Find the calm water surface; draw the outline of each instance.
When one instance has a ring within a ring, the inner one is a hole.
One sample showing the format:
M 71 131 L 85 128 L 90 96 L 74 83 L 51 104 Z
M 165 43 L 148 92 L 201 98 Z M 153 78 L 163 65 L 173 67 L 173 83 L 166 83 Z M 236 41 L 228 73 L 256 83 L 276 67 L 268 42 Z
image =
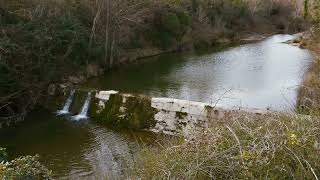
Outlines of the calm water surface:
M 167 97 L 213 103 L 223 106 L 241 106 L 261 108 L 271 108 L 275 110 L 289 110 L 293 108 L 296 102 L 297 88 L 308 65 L 312 60 L 311 52 L 282 43 L 293 37 L 289 35 L 276 35 L 261 42 L 233 47 L 207 53 L 172 54 L 149 59 L 142 63 L 110 72 L 103 77 L 91 80 L 86 86 L 108 90 L 112 89 L 132 93 L 140 93 L 158 97 Z M 142 145 L 152 144 L 155 138 L 152 134 L 116 130 L 96 124 L 92 119 L 78 122 L 66 118 L 56 117 L 54 113 L 41 110 L 31 114 L 27 121 L 14 128 L 0 132 L 0 146 L 7 148 L 13 158 L 23 155 L 31 155 L 40 154 L 42 163 L 53 171 L 55 179 L 110 179 L 123 178 L 127 167 L 132 165 L 136 153 L 140 150 Z
M 195 54 L 174 54 L 153 58 L 153 61 L 148 61 L 144 63 L 114 71 L 100 78 L 91 80 L 87 86 L 109 90 L 112 89 L 127 92 L 141 93 L 156 97 L 166 97 L 203 102 L 212 103 L 228 107 L 238 106 L 258 108 L 270 108 L 274 110 L 288 110 L 294 108 L 296 102 L 297 92 L 297 88 L 301 81 L 308 64 L 312 61 L 312 56 L 309 51 L 283 43 L 288 40 L 294 37 L 290 35 L 275 35 L 263 41 L 256 43 L 242 45 L 235 47 L 227 48 L 221 51 L 199 55 Z
M 132 165 L 134 157 L 139 150 L 147 145 L 154 144 L 155 139 L 158 139 L 156 135 L 144 132 L 137 132 L 111 129 L 107 127 L 96 124 L 92 120 L 74 121 L 68 118 L 57 117 L 54 113 L 42 110 L 33 112 L 24 123 L 20 124 L 16 127 L 2 131 L 0 131 L 0 147 L 6 147 L 9 153 L 10 157 L 18 157 L 24 155 L 34 155 L 39 154 L 41 162 L 53 171 L 54 178 L 61 179 L 113 179 L 124 178 L 128 167 Z

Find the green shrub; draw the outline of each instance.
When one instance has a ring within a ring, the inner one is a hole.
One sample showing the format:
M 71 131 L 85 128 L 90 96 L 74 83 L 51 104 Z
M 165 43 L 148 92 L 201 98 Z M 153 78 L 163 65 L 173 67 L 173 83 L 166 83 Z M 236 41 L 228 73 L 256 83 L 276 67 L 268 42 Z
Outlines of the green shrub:
M 10 17 L 10 21 L 6 19 L 0 22 L 0 87 L 0 97 L 10 97 L 7 99 L 1 99 L 0 107 L 5 106 L 1 109 L 0 116 L 12 116 L 16 114 L 24 113 L 35 105 L 46 90 L 49 83 L 60 81 L 66 76 L 73 73 L 82 72 L 88 60 L 93 61 L 104 60 L 104 45 L 99 41 L 95 41 L 90 49 L 89 46 L 89 41 L 91 25 L 86 23 L 85 19 L 77 13 L 77 8 L 68 5 L 68 2 L 64 7 L 58 6 L 52 6 L 45 7 L 43 13 L 38 16 L 31 13 L 32 18 L 26 17 L 18 13 L 22 10 L 33 13 L 32 8 L 27 4 L 23 4 L 19 5 L 19 9 L 0 9 L 1 20 L 3 16 Z M 55 15 L 54 12 L 60 12 Z M 18 19 L 14 21 L 11 19 Z M 38 13 L 38 11 L 33 12 Z
M 143 48 L 143 45 L 141 41 L 141 33 L 140 35 L 139 31 L 135 30 L 132 36 L 130 36 L 130 39 L 128 45 L 126 44 L 122 44 L 122 47 L 126 48 L 130 47 L 129 48 L 131 47 L 132 48 Z
M 27 156 L 18 158 L 11 161 L 7 161 L 7 154 L 5 149 L 4 148 L 0 148 L 0 179 L 6 180 L 19 179 L 24 180 L 45 179 L 51 179 L 51 172 L 38 161 L 39 157 L 37 156 Z
M 180 23 L 179 19 L 176 14 L 172 13 L 171 13 L 164 15 L 162 22 L 162 24 L 161 24 L 163 29 L 173 34 L 173 35 L 178 33 L 180 29 Z
M 8 161 L 7 160 L 8 156 L 5 148 L 0 148 L 0 162 Z
M 161 48 L 166 49 L 176 45 L 180 42 L 182 38 L 185 34 L 187 30 L 191 26 L 192 22 L 191 18 L 187 13 L 180 11 L 172 9 L 173 12 L 160 11 L 155 13 L 150 27 L 145 31 L 147 31 L 145 39 L 151 39 L 154 45 Z
M 21 157 L 16 159 L 9 162 L 1 162 L 0 165 L 0 178 L 4 180 L 19 179 L 24 180 L 45 179 L 50 179 L 51 172 L 44 167 L 38 160 L 38 156 L 24 156 L 26 157 Z
M 166 31 L 158 31 L 160 32 L 155 32 L 154 34 L 156 38 L 156 45 L 164 49 L 170 48 L 173 44 L 175 38 L 168 32 Z
M 192 21 L 191 17 L 186 13 L 184 12 L 178 12 L 177 15 L 178 18 L 180 23 L 181 23 L 181 25 L 187 26 L 191 26 L 192 22 Z

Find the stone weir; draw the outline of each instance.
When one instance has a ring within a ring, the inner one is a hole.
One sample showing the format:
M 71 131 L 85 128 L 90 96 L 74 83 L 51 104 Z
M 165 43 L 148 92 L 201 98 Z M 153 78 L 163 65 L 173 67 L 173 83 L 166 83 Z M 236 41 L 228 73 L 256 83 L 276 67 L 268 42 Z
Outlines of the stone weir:
M 227 109 L 204 103 L 167 98 L 153 98 L 141 95 L 123 94 L 116 91 L 99 91 L 94 93 L 89 110 L 89 117 L 95 119 L 100 122 L 114 125 L 122 127 L 143 130 L 150 130 L 154 132 L 162 133 L 172 135 L 181 135 L 185 137 L 188 137 L 194 133 L 207 128 L 210 121 L 218 120 L 223 118 L 228 114 L 240 111 L 260 115 L 268 113 L 268 111 L 256 109 Z

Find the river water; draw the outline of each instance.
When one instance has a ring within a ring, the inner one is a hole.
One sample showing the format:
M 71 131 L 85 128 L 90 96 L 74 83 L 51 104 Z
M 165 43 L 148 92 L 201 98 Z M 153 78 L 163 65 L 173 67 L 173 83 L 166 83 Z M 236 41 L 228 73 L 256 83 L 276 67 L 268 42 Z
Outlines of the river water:
M 298 85 L 300 84 L 307 67 L 312 60 L 312 56 L 309 51 L 283 43 L 288 40 L 294 37 L 290 35 L 275 35 L 263 41 L 255 43 L 242 45 L 199 54 L 192 53 L 188 54 L 171 54 L 154 58 L 150 61 L 114 71 L 104 76 L 89 82 L 87 86 L 100 88 L 108 90 L 112 89 L 126 92 L 146 94 L 155 97 L 166 97 L 211 103 L 226 107 L 235 106 L 239 106 L 266 109 L 267 108 L 279 111 L 286 110 L 293 110 L 296 103 Z
M 99 88 L 107 90 L 118 90 L 124 92 L 145 94 L 158 97 L 167 97 L 211 103 L 226 107 L 237 106 L 254 107 L 263 109 L 268 108 L 279 111 L 286 111 L 294 109 L 297 96 L 297 87 L 301 82 L 308 65 L 312 60 L 311 52 L 281 42 L 294 38 L 289 35 L 275 35 L 263 41 L 255 43 L 198 53 L 172 54 L 151 58 L 142 63 L 115 70 L 102 77 L 89 81 L 85 86 L 92 88 Z M 76 121 L 69 118 L 57 117 L 55 113 L 43 110 L 39 110 L 30 114 L 26 121 L 15 127 L 0 132 L 0 146 L 7 148 L 13 158 L 23 155 L 31 155 L 40 154 L 41 162 L 53 171 L 54 177 L 60 179 L 112 179 L 124 177 L 127 167 L 132 165 L 135 156 L 143 146 L 153 144 L 156 138 L 154 134 L 119 130 L 97 124 L 91 119 Z
M 63 179 L 116 179 L 125 177 L 128 166 L 132 166 L 135 154 L 142 148 L 154 144 L 154 141 L 159 139 L 156 135 L 145 132 L 135 132 L 127 130 L 116 129 L 96 124 L 93 120 L 89 120 L 76 121 L 71 118 L 56 117 L 56 114 L 45 110 L 41 110 L 32 112 L 25 122 L 20 124 L 16 127 L 0 131 L 0 146 L 7 148 L 10 157 L 18 157 L 24 155 L 40 155 L 40 161 L 51 170 L 53 171 L 54 178 Z

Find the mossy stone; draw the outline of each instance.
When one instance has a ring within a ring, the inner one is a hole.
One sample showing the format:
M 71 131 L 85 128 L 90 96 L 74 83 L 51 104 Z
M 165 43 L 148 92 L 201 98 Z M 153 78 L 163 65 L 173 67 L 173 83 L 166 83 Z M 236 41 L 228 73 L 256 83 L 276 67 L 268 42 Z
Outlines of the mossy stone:
M 109 101 L 103 102 L 98 99 L 94 98 L 89 109 L 89 116 L 99 122 L 112 125 L 123 128 L 138 129 L 138 130 L 143 129 L 148 129 L 154 127 L 156 123 L 154 116 L 157 111 L 151 107 L 151 99 L 146 97 L 138 96 L 134 96 L 126 97 L 120 94 L 114 94 L 110 96 Z M 104 103 L 104 108 L 100 107 L 99 103 Z M 124 104 L 124 98 L 126 99 Z

